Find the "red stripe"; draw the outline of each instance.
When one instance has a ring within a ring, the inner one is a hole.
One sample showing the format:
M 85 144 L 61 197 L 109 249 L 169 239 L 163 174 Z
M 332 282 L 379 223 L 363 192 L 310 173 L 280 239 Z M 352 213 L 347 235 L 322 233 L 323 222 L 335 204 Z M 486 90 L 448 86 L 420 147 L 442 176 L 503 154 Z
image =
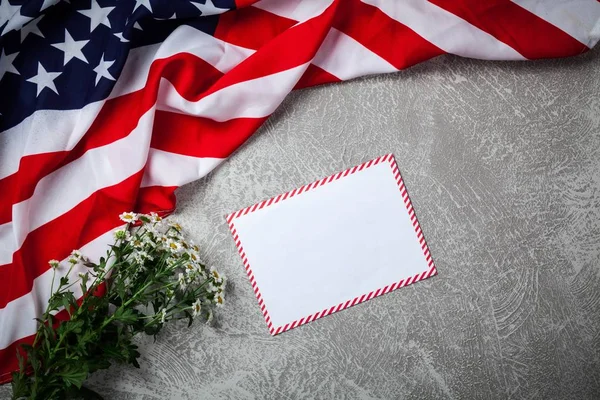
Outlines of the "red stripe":
M 339 78 L 319 67 L 312 64 L 310 64 L 307 69 L 294 88 L 295 89 L 300 89 L 328 83 L 341 82 Z
M 314 57 L 330 27 L 339 0 L 335 0 L 322 14 L 287 30 L 264 45 L 260 50 L 249 57 L 222 77 L 210 90 L 208 94 L 240 82 L 265 76 L 290 69 L 309 62 Z M 193 98 L 186 98 L 191 101 L 198 101 Z
M 234 12 L 226 13 L 220 16 L 214 35 L 217 38 L 229 43 L 246 48 L 257 50 L 265 44 L 296 24 L 296 21 L 282 17 L 255 7 L 248 7 Z
M 528 59 L 555 57 L 565 57 L 579 54 L 587 50 L 587 47 L 557 27 L 509 0 L 428 0 L 433 3 L 456 15 L 482 30 L 490 34 L 511 47 Z
M 4 290 L 0 291 L 0 308 L 4 308 L 7 303 L 31 291 L 34 279 L 49 269 L 47 260 L 54 259 L 60 260 L 66 258 L 74 248 L 79 248 L 108 231 L 122 224 L 117 216 L 123 212 L 133 209 L 136 196 L 143 174 L 142 170 L 116 185 L 105 188 L 96 192 L 63 215 L 29 233 L 20 249 L 14 254 L 13 262 L 0 267 L 0 279 Z
M 171 187 L 153 186 L 139 189 L 136 204 L 133 211 L 144 213 L 156 212 L 163 216 L 167 215 L 173 212 L 175 209 L 176 202 L 175 191 L 178 187 Z
M 359 0 L 344 0 L 344 6 L 336 15 L 333 26 L 337 29 L 350 36 L 367 48 L 387 61 L 398 69 L 403 69 L 445 53 L 445 52 L 424 39 L 408 27 L 391 18 L 376 7 L 364 3 Z

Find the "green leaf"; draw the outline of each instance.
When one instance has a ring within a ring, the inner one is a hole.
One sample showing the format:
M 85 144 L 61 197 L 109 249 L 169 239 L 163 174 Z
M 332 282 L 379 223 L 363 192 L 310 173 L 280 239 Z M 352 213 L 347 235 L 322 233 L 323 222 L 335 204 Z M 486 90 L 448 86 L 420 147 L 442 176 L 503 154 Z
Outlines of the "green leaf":
M 120 322 L 127 323 L 133 323 L 137 321 L 139 317 L 133 309 L 128 309 L 121 307 L 116 310 L 116 311 L 114 315 L 115 320 L 122 321 Z
M 68 387 L 72 385 L 78 388 L 80 388 L 87 376 L 88 375 L 87 364 L 81 363 L 77 366 L 72 364 L 57 374 L 60 376 L 66 385 Z

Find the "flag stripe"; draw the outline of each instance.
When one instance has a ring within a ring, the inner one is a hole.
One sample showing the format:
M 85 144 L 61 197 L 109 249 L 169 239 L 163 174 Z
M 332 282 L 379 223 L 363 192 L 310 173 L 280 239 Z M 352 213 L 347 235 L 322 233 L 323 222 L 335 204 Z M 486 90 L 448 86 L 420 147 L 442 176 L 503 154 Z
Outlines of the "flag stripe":
M 356 40 L 332 27 L 323 42 L 312 63 L 342 80 L 346 80 L 365 75 L 376 73 L 386 73 L 398 71 L 397 69 L 387 61 L 378 55 L 370 51 Z
M 426 40 L 405 25 L 391 18 L 376 7 L 366 4 L 359 0 L 347 0 L 344 4 L 346 13 L 337 13 L 334 26 L 360 43 L 367 48 L 387 61 L 398 69 L 403 69 L 442 54 L 445 52 Z
M 509 46 L 451 13 L 427 1 L 413 0 L 396 1 L 378 0 L 363 0 L 368 4 L 373 5 L 395 20 L 405 25 L 430 42 L 444 51 L 450 53 L 471 58 L 515 60 L 520 60 L 524 57 Z
M 211 119 L 160 110 L 156 112 L 152 136 L 151 147 L 160 150 L 197 157 L 209 157 L 226 158 L 256 131 L 267 118 L 237 118 L 219 122 Z
M 220 18 L 214 34 L 215 37 L 225 42 L 246 48 L 257 50 L 264 45 L 296 24 L 296 20 L 289 19 L 255 7 L 249 7 L 238 10 L 236 13 L 226 13 Z
M 600 2 L 596 0 L 543 1 L 533 0 L 512 0 L 517 4 L 543 19 L 554 25 L 585 45 L 589 48 L 593 47 L 597 43 L 600 38 Z M 558 46 L 562 43 L 555 43 Z M 543 57 L 548 57 L 551 55 L 546 55 Z M 567 54 L 561 54 L 562 57 Z
M 496 0 L 483 2 L 475 0 L 464 0 L 460 2 L 449 0 L 428 0 L 431 2 L 460 17 L 478 28 L 487 32 L 516 50 L 525 57 L 529 59 L 544 57 L 558 57 L 568 55 L 576 55 L 586 50 L 586 46 L 563 31 L 509 0 Z

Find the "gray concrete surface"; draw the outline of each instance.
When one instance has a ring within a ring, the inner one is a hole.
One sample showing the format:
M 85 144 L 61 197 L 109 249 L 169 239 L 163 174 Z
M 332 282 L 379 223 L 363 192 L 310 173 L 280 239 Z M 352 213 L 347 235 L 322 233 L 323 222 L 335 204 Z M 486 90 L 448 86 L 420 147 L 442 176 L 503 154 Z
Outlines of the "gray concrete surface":
M 600 399 L 600 51 L 595 51 L 577 58 L 525 63 L 491 62 L 442 57 L 398 74 L 374 77 L 292 93 L 266 125 L 243 147 L 211 175 L 180 190 L 178 218 L 203 248 L 210 263 L 221 266 L 232 282 L 227 304 L 215 329 L 200 325 L 171 327 L 154 342 L 142 339 L 142 369 L 115 367 L 92 378 L 93 387 L 112 399 Z M 346 310 L 275 337 L 270 337 L 222 215 L 388 152 L 394 152 L 439 270 L 438 276 Z

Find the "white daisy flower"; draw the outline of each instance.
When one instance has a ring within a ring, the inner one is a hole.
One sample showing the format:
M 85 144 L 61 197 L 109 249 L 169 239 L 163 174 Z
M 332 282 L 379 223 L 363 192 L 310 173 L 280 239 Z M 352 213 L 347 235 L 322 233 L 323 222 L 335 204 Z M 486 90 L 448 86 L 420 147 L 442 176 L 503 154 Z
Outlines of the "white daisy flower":
M 49 264 L 51 268 L 56 269 L 60 266 L 60 262 L 57 260 L 53 259 L 49 261 L 48 260 L 48 265 Z
M 132 244 L 134 248 L 139 249 L 143 248 L 144 246 L 144 241 L 138 238 L 134 238 L 131 240 L 131 244 Z
M 200 299 L 198 299 L 193 303 L 192 307 L 193 313 L 193 317 L 195 317 L 199 315 L 201 311 L 201 303 Z
M 190 275 L 197 272 L 197 270 L 196 266 L 192 263 L 188 263 L 186 264 L 185 265 L 185 270 L 186 274 Z
M 224 298 L 222 293 L 217 293 L 214 298 L 213 300 L 217 307 L 222 307 L 224 303 Z
M 185 277 L 183 273 L 179 273 L 178 276 L 178 284 L 179 284 L 182 291 L 186 289 L 187 283 Z
M 188 252 L 189 259 L 196 263 L 202 262 L 201 261 L 198 254 L 195 250 L 191 250 L 193 251 Z
M 160 217 L 157 213 L 153 212 L 151 212 L 148 216 L 150 219 L 152 223 L 157 223 L 162 221 L 162 217 Z
M 166 314 L 167 316 L 166 310 L 167 309 L 163 308 L 160 313 L 160 323 L 165 323 L 166 319 Z
M 181 243 L 172 239 L 168 239 L 166 243 L 166 247 L 173 253 L 177 253 L 181 251 L 182 247 Z
M 82 257 L 82 253 L 78 250 L 73 250 L 71 253 L 71 257 L 78 259 L 81 259 Z
M 132 212 L 125 212 L 121 214 L 120 213 L 119 217 L 121 220 L 127 223 L 131 223 L 135 222 L 138 218 L 138 215 Z
M 222 278 L 214 266 L 211 266 L 210 269 L 210 273 L 214 279 L 215 282 L 218 283 L 222 282 Z

